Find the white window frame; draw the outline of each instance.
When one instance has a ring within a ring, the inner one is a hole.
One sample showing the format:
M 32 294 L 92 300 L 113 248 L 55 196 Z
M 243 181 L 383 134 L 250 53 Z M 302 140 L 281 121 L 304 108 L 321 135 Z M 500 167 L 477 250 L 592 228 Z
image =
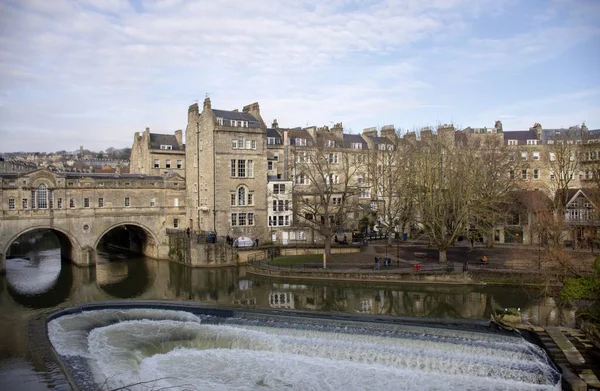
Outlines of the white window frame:
M 160 145 L 160 149 L 163 150 L 171 150 L 173 149 L 172 145 Z
M 153 164 L 153 168 L 160 168 L 160 159 L 154 159 Z
M 177 169 L 182 169 L 183 167 L 183 161 L 181 160 L 177 160 L 177 166 L 176 164 Z
M 536 151 L 532 152 L 532 155 L 533 161 L 539 161 L 540 159 L 540 153 L 539 151 Z
M 151 198 L 150 201 L 150 207 L 155 207 L 156 205 L 156 198 Z
M 510 146 L 514 146 L 518 145 L 518 140 L 510 139 L 508 141 L 508 145 Z
M 538 140 L 536 139 L 528 139 L 527 141 L 527 145 L 538 145 Z

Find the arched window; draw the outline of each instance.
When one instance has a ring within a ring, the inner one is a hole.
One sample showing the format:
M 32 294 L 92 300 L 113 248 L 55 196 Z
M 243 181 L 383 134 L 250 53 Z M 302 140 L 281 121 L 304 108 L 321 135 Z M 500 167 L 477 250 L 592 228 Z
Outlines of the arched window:
M 36 199 L 37 203 L 37 208 L 40 209 L 44 209 L 48 208 L 48 197 L 47 188 L 45 184 L 40 184 L 37 189 Z
M 245 206 L 246 204 L 246 191 L 244 187 L 242 186 L 241 185 L 238 189 L 237 194 L 238 202 L 238 206 Z

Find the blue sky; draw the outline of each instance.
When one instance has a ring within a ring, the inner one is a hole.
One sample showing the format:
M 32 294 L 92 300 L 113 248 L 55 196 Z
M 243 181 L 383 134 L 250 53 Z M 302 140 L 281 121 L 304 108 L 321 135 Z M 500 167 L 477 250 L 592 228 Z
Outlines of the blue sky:
M 387 1 L 347 0 L 315 1 L 243 0 L 197 1 L 173 0 L 4 0 L 0 4 L 0 152 L 73 150 L 81 146 L 95 150 L 132 146 L 133 133 L 150 126 L 152 132 L 170 133 L 186 126 L 188 106 L 210 94 L 213 108 L 235 109 L 258 100 L 266 123 L 276 118 L 281 126 L 327 125 L 342 121 L 347 132 L 359 133 L 365 127 L 393 124 L 404 129 L 452 122 L 461 127 L 492 127 L 495 120 L 502 120 L 505 130 L 523 130 L 540 121 L 544 128 L 566 127 L 586 122 L 589 128 L 600 127 L 600 0 L 391 0 Z

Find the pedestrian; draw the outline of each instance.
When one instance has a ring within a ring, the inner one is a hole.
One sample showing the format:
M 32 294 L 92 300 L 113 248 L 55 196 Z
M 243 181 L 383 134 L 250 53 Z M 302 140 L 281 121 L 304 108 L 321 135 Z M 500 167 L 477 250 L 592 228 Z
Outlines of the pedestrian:
M 347 235 L 345 234 L 344 233 L 343 244 L 348 244 Z
M 259 245 L 259 240 L 257 237 L 255 241 L 256 247 L 260 246 Z
M 190 227 L 187 227 L 186 232 L 188 238 L 190 238 L 191 234 L 191 230 Z

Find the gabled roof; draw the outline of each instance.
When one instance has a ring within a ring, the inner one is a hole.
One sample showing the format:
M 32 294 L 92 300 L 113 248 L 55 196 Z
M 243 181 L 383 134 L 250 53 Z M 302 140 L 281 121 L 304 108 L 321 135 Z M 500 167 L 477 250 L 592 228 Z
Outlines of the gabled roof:
M 363 139 L 361 135 L 355 134 L 343 134 L 343 147 L 346 148 L 351 148 L 353 143 L 358 143 L 362 144 L 362 149 L 364 150 L 368 150 L 368 143 Z
M 566 199 L 567 201 L 565 206 L 567 206 L 574 202 L 579 196 L 582 196 L 591 202 L 594 207 L 596 206 L 596 202 L 599 200 L 600 194 L 600 189 L 586 188 L 588 189 L 568 189 L 567 192 L 566 197 L 562 198 L 564 200 Z M 561 197 L 561 194 L 564 194 L 564 192 L 557 192 L 557 197 Z
M 295 129 L 289 129 L 288 133 L 290 141 L 290 145 L 295 145 L 295 139 L 298 138 L 302 138 L 307 140 L 307 146 L 312 146 L 314 142 L 314 141 L 310 133 L 305 129 L 297 128 L 293 128 Z
M 539 190 L 515 190 L 511 194 L 517 202 L 518 202 L 530 212 L 535 212 L 548 211 L 552 209 L 552 202 L 550 198 L 543 192 Z
M 173 150 L 185 150 L 179 144 L 175 135 L 164 134 L 150 133 L 150 149 L 160 149 L 161 145 L 171 145 Z

